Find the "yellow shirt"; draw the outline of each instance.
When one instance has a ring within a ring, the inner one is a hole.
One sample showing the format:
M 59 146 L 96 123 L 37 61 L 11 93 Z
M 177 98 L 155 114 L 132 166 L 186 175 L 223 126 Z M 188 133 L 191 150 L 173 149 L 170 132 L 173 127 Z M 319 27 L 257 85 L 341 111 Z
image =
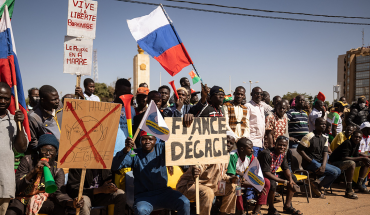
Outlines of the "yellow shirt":
M 330 149 L 333 151 L 346 140 L 347 140 L 347 137 L 346 137 L 344 132 L 342 132 L 338 134 L 337 133 L 336 137 L 335 137 L 330 145 Z

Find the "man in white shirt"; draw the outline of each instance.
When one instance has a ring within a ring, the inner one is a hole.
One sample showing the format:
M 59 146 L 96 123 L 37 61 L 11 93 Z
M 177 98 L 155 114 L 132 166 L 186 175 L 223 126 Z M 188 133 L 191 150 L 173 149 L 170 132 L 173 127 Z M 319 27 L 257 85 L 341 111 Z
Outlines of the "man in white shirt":
M 309 132 L 313 132 L 313 131 L 315 128 L 315 121 L 316 119 L 321 117 L 325 117 L 326 112 L 325 114 L 324 102 L 320 100 L 317 100 L 315 103 L 314 107 L 312 111 L 309 116 Z
M 84 87 L 85 91 L 86 92 L 82 93 L 82 88 L 78 87 L 76 87 L 75 92 L 75 94 L 79 96 L 81 98 L 85 100 L 93 101 L 97 101 L 100 102 L 100 98 L 97 96 L 93 94 L 95 90 L 95 85 L 94 81 L 90 78 L 86 78 L 84 81 Z

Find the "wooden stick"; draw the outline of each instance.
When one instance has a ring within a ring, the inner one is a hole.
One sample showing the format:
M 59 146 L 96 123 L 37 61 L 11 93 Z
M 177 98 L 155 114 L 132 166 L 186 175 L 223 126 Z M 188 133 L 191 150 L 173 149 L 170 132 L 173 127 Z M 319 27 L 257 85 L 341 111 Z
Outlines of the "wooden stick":
M 199 194 L 199 177 L 196 177 L 195 185 L 196 193 L 196 214 L 200 214 L 200 209 Z
M 85 178 L 86 172 L 86 168 L 85 168 L 83 169 L 82 170 L 80 184 L 78 198 L 78 203 L 82 198 L 83 191 Z M 76 211 L 76 215 L 79 215 L 80 211 L 80 208 L 77 208 Z
M 134 135 L 133 139 L 134 143 L 136 139 L 140 130 L 142 129 L 138 128 L 137 129 Z
M 80 87 L 81 77 L 81 75 L 77 75 L 76 80 L 76 87 Z M 80 98 L 79 95 L 75 94 L 77 95 L 75 95 L 77 100 L 78 99 Z
M 18 86 L 14 85 L 14 92 L 15 98 L 16 110 L 19 110 L 18 95 L 17 91 L 17 87 Z M 22 127 L 20 122 L 18 122 L 18 127 L 20 131 L 22 131 Z

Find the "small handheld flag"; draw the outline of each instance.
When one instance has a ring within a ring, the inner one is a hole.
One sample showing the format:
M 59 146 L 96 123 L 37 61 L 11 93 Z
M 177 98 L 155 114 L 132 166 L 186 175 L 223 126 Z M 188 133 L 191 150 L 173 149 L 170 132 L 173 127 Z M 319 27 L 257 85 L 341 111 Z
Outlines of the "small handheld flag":
M 233 99 L 231 94 L 227 94 L 229 95 L 225 95 L 223 102 L 226 102 L 234 100 Z
M 142 119 L 138 128 L 166 142 L 169 138 L 169 130 L 163 118 L 154 101 L 152 100 L 149 105 L 149 106 Z
M 15 0 L 0 0 L 0 14 L 2 14 L 3 14 L 4 10 L 5 10 L 5 6 L 7 6 L 8 7 L 9 17 L 11 20 L 12 16 L 13 13 Z M 2 15 L 0 16 L 0 17 L 1 19 Z
M 247 171 L 246 172 L 243 177 L 254 187 L 260 192 L 261 192 L 264 186 L 265 182 L 263 175 L 258 159 L 253 159 L 253 160 L 250 164 Z
M 132 131 L 132 124 L 131 107 L 131 101 L 133 97 L 133 95 L 131 94 L 127 94 L 125 95 L 121 95 L 119 98 L 123 101 L 124 105 L 127 122 L 128 131 L 130 138 L 133 138 Z M 131 151 L 130 156 L 133 157 L 137 154 L 135 153 L 132 148 Z
M 195 84 L 200 81 L 200 79 L 197 74 L 196 75 L 192 69 L 191 73 L 190 71 L 189 74 L 192 79 L 193 84 Z

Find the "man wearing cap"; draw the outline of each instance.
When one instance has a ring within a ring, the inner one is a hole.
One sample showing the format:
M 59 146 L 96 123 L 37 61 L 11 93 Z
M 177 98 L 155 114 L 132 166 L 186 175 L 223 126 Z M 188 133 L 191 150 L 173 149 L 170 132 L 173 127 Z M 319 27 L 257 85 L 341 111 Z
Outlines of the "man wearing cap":
M 147 107 L 147 101 L 149 90 L 148 88 L 144 87 L 139 87 L 137 90 L 136 96 L 136 100 L 137 106 L 135 109 L 136 115 L 138 115 L 146 111 Z
M 331 123 L 331 134 L 334 138 L 337 134 L 341 133 L 343 128 L 341 116 L 343 113 L 345 106 L 345 105 L 343 102 L 339 101 L 334 104 L 334 110 L 331 111 L 331 113 L 329 113 L 327 117 L 327 121 Z
M 234 93 L 234 99 L 235 100 L 224 103 L 222 109 L 223 107 L 223 112 L 226 118 L 226 130 L 234 132 L 237 138 L 245 137 L 249 137 L 249 119 L 247 119 L 247 107 L 241 104 L 242 101 L 245 97 L 245 88 L 241 86 L 237 86 Z
M 8 84 L 4 82 L 0 82 L 0 150 L 0 161 L 1 165 L 0 172 L 0 215 L 4 215 L 7 209 L 10 199 L 15 197 L 15 188 L 14 165 L 14 153 L 24 153 L 27 148 L 28 140 L 22 127 L 22 131 L 18 129 L 17 123 L 23 124 L 24 116 L 21 110 L 17 110 L 13 116 L 8 110 L 11 102 L 11 89 Z
M 5 215 L 12 215 L 35 214 L 40 213 L 58 215 L 65 215 L 65 207 L 79 208 L 83 207 L 84 201 L 82 200 L 78 202 L 77 198 L 73 199 L 66 194 L 63 188 L 65 183 L 65 175 L 63 169 L 57 167 L 56 158 L 58 154 L 59 142 L 55 136 L 51 134 L 43 134 L 39 139 L 37 149 L 38 154 L 28 155 L 22 158 L 15 176 L 16 185 L 17 191 L 14 199 L 12 199 L 7 211 Z M 46 181 L 43 168 L 44 166 L 48 167 L 57 187 L 56 191 L 52 194 L 46 193 L 45 191 L 47 187 L 45 181 Z
M 365 122 L 361 124 L 360 129 L 362 131 L 363 135 L 362 139 L 360 143 L 359 150 L 359 155 L 365 157 L 369 157 L 370 159 L 370 124 L 369 122 Z
M 349 113 L 347 121 L 347 125 L 353 125 L 358 129 L 363 122 L 368 121 L 367 117 L 369 112 L 367 107 L 366 106 L 366 97 L 362 97 L 364 96 L 360 97 L 359 96 L 357 103 L 353 104 L 350 109 L 350 113 Z
M 191 108 L 189 112 L 195 116 L 202 117 L 222 117 L 224 116 L 221 109 L 221 105 L 223 104 L 223 100 L 225 95 L 223 88 L 222 88 L 218 86 L 213 86 L 210 90 L 206 85 L 202 87 L 202 90 L 201 101 Z M 209 102 L 207 102 L 208 93 L 209 95 L 210 93 Z
M 198 103 L 199 100 L 198 95 L 200 92 L 201 91 L 196 91 L 192 90 L 190 102 L 190 104 L 194 105 Z
M 134 206 L 135 214 L 140 215 L 149 214 L 156 208 L 161 208 L 165 209 L 176 210 L 178 215 L 190 215 L 190 203 L 188 199 L 179 192 L 167 186 L 167 172 L 165 160 L 165 143 L 149 133 L 142 131 L 140 134 L 140 139 L 142 148 L 134 149 L 136 156 L 132 157 L 130 155 L 130 151 L 134 144 L 133 140 L 129 137 L 125 140 L 125 148 L 118 152 L 113 159 L 112 168 L 113 172 L 124 168 L 131 167 L 134 175 L 134 196 L 135 194 Z

